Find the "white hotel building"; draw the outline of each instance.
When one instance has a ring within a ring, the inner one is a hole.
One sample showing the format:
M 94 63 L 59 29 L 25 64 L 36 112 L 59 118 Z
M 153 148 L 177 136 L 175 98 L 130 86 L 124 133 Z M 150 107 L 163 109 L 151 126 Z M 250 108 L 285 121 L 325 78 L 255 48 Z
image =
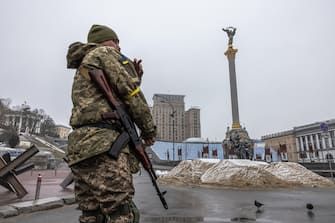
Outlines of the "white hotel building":
M 335 119 L 330 119 L 332 120 L 321 121 L 310 124 L 298 126 L 294 127 L 290 130 L 262 136 L 262 141 L 265 142 L 265 149 L 271 149 L 277 152 L 279 156 L 281 152 L 282 153 L 287 153 L 288 157 L 286 161 L 303 163 L 312 162 L 327 162 L 329 161 L 334 162 L 335 154 Z M 328 131 L 321 130 L 321 123 L 325 123 L 328 127 Z
M 296 145 L 298 156 L 298 162 L 327 162 L 329 158 L 329 160 L 334 161 L 335 153 L 335 119 L 324 121 L 328 126 L 328 132 L 323 132 L 320 127 L 322 122 L 318 122 L 306 125 L 296 127 L 292 128 L 296 139 Z

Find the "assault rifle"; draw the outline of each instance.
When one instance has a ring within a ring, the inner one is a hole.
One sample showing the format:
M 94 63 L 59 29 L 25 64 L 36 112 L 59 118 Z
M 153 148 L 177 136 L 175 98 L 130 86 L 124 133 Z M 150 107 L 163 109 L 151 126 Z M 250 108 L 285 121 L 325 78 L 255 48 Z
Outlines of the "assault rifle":
M 148 173 L 159 197 L 161 202 L 165 209 L 169 209 L 167 203 L 164 197 L 166 191 L 161 192 L 158 186 L 156 181 L 157 177 L 155 173 L 150 160 L 144 148 L 142 141 L 137 132 L 135 125 L 127 113 L 122 106 L 121 102 L 113 95 L 113 92 L 102 70 L 96 69 L 89 71 L 89 74 L 94 83 L 98 86 L 106 98 L 110 106 L 116 110 L 119 119 L 125 130 L 119 137 L 123 143 L 120 144 L 127 144 L 129 141 L 131 144 L 131 148 L 133 148 L 136 156 L 140 161 L 145 169 Z M 113 157 L 118 157 L 119 149 L 113 150 L 113 146 L 109 153 Z

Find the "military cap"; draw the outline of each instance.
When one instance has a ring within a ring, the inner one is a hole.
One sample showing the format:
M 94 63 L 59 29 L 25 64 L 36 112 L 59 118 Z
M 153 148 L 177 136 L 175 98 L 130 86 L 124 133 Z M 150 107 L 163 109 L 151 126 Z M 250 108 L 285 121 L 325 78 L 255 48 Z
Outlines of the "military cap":
M 118 37 L 116 33 L 110 28 L 106 26 L 102 25 L 98 25 L 94 24 L 90 29 L 88 34 L 87 41 L 90 43 L 101 43 L 108 40 L 118 40 Z

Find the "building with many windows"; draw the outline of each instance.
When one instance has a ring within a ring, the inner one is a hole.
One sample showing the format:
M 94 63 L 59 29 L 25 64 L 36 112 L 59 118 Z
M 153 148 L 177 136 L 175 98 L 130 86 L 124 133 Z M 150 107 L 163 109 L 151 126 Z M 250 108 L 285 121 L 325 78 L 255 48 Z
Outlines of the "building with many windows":
M 325 162 L 329 160 L 333 160 L 335 156 L 335 119 L 331 119 L 333 120 L 328 120 L 324 122 L 318 122 L 310 124 L 297 127 L 294 127 L 298 157 L 299 162 Z M 328 127 L 328 131 L 325 131 L 320 128 L 321 123 L 325 123 Z
M 190 109 L 185 112 L 185 137 L 188 138 L 200 138 L 201 136 L 200 114 L 200 108 L 195 107 L 191 107 Z
M 56 132 L 59 137 L 59 138 L 66 139 L 68 138 L 68 136 L 70 133 L 72 129 L 70 127 L 62 125 L 56 125 L 55 128 L 56 128 Z
M 329 120 L 295 127 L 291 130 L 268 135 L 262 136 L 261 140 L 262 139 L 265 143 L 265 150 L 270 149 L 275 149 L 277 152 L 280 158 L 286 158 L 283 154 L 287 153 L 287 157 L 287 161 L 298 162 L 323 162 L 334 161 L 335 153 L 335 119 L 331 119 L 333 120 Z M 322 130 L 321 125 L 326 125 L 328 128 Z
M 30 133 L 39 134 L 40 132 L 42 120 L 42 115 L 29 111 L 25 110 L 21 109 L 23 110 L 15 110 L 11 111 L 11 113 L 5 115 L 5 120 L 4 125 L 13 127 L 15 129 L 20 133 Z
M 155 94 L 153 97 L 153 102 L 152 113 L 155 123 L 157 127 L 157 139 L 160 140 L 182 142 L 185 138 L 185 110 L 184 95 Z
M 157 127 L 157 140 L 160 140 L 174 142 L 181 142 L 188 138 L 201 137 L 200 110 L 200 108 L 193 107 L 185 112 L 185 105 L 184 101 L 185 95 L 155 94 L 154 93 L 153 100 L 153 106 L 151 109 L 154 121 Z
M 278 157 L 278 160 L 285 161 L 297 162 L 298 161 L 296 149 L 296 143 L 294 134 L 293 130 L 288 130 L 290 131 L 285 131 L 273 134 L 267 135 L 262 137 L 262 140 L 266 142 L 265 145 L 265 154 L 266 160 L 274 160 L 273 153 L 271 153 L 271 149 L 277 152 L 276 156 Z M 267 156 L 271 156 L 268 159 Z

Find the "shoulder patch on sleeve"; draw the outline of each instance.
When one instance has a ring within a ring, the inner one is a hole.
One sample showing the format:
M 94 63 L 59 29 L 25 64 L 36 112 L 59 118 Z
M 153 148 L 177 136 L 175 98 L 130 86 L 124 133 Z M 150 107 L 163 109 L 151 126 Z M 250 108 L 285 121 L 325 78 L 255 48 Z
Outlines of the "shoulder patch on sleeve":
M 129 62 L 128 58 L 122 54 L 122 56 L 120 60 L 119 61 L 124 65 L 128 64 Z

